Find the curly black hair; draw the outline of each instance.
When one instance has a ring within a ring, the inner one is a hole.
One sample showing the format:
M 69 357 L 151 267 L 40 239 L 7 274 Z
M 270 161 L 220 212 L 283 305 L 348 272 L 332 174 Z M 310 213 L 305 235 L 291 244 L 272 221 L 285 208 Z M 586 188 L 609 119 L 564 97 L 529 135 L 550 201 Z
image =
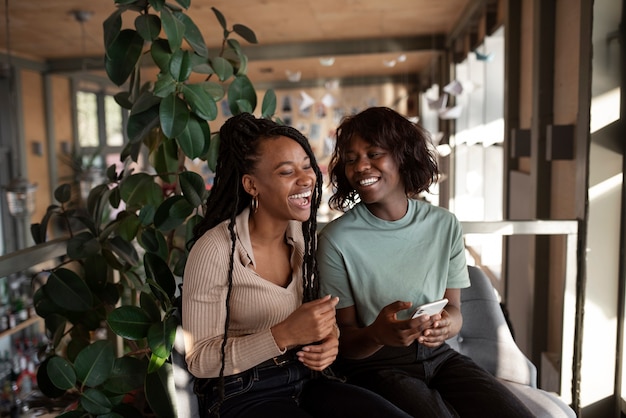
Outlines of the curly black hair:
M 405 187 L 405 193 L 409 196 L 414 196 L 423 191 L 427 191 L 437 180 L 439 173 L 436 156 L 429 146 L 430 138 L 428 133 L 421 125 L 412 122 L 394 110 L 386 107 L 371 107 L 355 115 L 344 117 L 336 132 L 337 141 L 329 165 L 329 176 L 334 192 L 329 201 L 330 207 L 337 210 L 346 211 L 360 200 L 358 193 L 351 186 L 345 174 L 345 150 L 354 136 L 358 136 L 372 145 L 380 147 L 389 151 L 397 165 Z

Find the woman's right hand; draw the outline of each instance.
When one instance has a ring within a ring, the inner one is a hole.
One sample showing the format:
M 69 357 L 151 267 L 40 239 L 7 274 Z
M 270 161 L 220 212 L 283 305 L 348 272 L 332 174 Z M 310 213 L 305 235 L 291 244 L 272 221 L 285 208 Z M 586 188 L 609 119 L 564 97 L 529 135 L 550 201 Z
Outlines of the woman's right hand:
M 384 307 L 380 312 L 376 319 L 370 326 L 371 334 L 379 345 L 394 346 L 410 346 L 430 325 L 429 317 L 424 315 L 414 319 L 400 320 L 397 317 L 398 312 L 411 308 L 411 302 L 396 301 Z
M 274 339 L 281 350 L 288 349 L 298 346 L 314 343 L 322 340 L 335 330 L 334 326 L 336 322 L 335 313 L 335 307 L 340 299 L 328 295 L 319 299 L 309 302 L 303 304 L 284 320 L 271 328 Z

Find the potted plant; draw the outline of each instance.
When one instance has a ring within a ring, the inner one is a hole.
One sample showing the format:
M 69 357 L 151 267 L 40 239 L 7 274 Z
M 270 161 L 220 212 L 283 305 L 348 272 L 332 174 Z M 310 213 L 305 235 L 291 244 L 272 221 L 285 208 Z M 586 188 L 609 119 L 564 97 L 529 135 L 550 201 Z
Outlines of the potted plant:
M 179 320 L 175 314 L 178 302 L 177 288 L 187 257 L 186 242 L 190 239 L 193 227 L 203 215 L 203 205 L 208 194 L 203 177 L 185 167 L 188 160 L 200 158 L 214 169 L 219 136 L 210 130 L 208 122 L 216 119 L 219 101 L 226 100 L 232 113 L 253 112 L 257 104 L 256 91 L 246 75 L 247 60 L 235 35 L 250 43 L 257 43 L 254 31 L 239 23 L 229 27 L 221 12 L 213 8 L 217 22 L 223 30 L 222 48 L 216 56 L 210 55 L 200 31 L 186 12 L 191 0 L 177 0 L 175 5 L 161 0 L 115 0 L 116 10 L 104 21 L 105 67 L 111 82 L 128 87 L 116 95 L 116 101 L 130 112 L 127 127 L 128 142 L 122 154 L 122 161 L 137 161 L 141 148 L 148 150 L 150 166 L 146 172 L 118 171 L 114 165 L 106 170 L 107 181 L 91 189 L 87 202 L 87 214 L 75 211 L 70 205 L 71 189 L 68 183 L 55 189 L 56 204 L 50 206 L 40 224 L 32 224 L 31 231 L 36 243 L 46 242 L 49 221 L 54 218 L 79 220 L 80 230 L 70 226 L 66 258 L 50 271 L 46 282 L 34 295 L 35 312 L 43 318 L 50 341 L 37 374 L 39 387 L 46 396 L 54 398 L 71 393 L 76 399 L 74 410 L 63 413 L 62 417 L 109 416 L 147 416 L 176 417 L 176 405 L 172 397 L 170 356 Z M 142 81 L 140 69 L 145 60 L 152 60 L 160 70 L 156 80 Z M 266 117 L 273 115 L 277 103 L 272 90 L 264 95 L 261 113 Z M 134 28 L 123 28 L 122 17 L 135 14 Z M 106 215 L 113 207 L 118 212 L 113 220 Z M 191 82 L 192 74 L 203 76 L 200 82 Z M 107 339 L 97 338 L 103 328 Z

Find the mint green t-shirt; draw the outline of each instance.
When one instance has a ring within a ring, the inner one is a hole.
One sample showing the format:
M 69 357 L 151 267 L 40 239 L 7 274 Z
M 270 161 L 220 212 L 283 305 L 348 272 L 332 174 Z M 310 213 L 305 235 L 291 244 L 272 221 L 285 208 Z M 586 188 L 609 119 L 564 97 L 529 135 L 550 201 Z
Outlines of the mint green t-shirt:
M 321 291 L 322 295 L 330 294 L 339 297 L 338 309 L 355 306 L 361 326 L 368 326 L 375 320 L 382 308 L 396 301 L 409 301 L 413 303 L 413 307 L 442 298 L 447 288 L 464 288 L 470 285 L 466 264 L 462 230 L 458 219 L 446 209 L 431 205 L 427 202 L 409 199 L 408 211 L 404 217 L 396 221 L 386 221 L 372 215 L 364 204 L 360 203 L 347 212 L 324 227 L 320 233 L 317 254 Z M 412 309 L 397 314 L 399 318 L 407 318 Z

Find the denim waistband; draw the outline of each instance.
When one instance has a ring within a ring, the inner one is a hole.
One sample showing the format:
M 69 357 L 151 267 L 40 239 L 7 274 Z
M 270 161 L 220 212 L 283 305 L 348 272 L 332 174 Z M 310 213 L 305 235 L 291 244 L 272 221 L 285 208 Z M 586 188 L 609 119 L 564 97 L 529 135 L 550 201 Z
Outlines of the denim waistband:
M 299 362 L 297 355 L 296 356 L 297 350 L 293 349 L 288 351 L 284 354 L 271 358 L 255 366 L 258 369 L 262 369 L 272 367 L 283 367 L 287 365 L 295 362 Z

